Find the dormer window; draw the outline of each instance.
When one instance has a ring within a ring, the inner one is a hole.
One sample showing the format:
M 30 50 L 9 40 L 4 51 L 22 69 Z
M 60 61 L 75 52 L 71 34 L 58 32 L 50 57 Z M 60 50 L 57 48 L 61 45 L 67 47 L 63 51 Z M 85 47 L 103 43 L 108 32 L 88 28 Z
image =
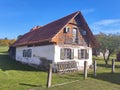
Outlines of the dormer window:
M 88 34 L 87 33 L 86 30 L 81 30 L 81 34 L 84 35 Z
M 70 29 L 69 27 L 65 27 L 64 29 L 64 33 L 68 33 Z

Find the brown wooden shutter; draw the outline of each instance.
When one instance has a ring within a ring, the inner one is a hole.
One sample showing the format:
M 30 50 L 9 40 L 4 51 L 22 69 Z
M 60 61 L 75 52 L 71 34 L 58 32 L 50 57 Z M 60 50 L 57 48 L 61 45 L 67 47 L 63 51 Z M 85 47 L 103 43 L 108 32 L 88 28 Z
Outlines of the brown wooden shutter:
M 87 50 L 85 50 L 85 59 L 88 59 L 89 57 L 89 52 L 88 54 Z
M 74 49 L 71 49 L 71 59 L 74 59 Z
M 78 59 L 81 59 L 81 50 L 79 48 L 78 53 Z
M 23 57 L 25 57 L 26 50 L 23 50 Z
M 60 59 L 64 60 L 64 48 L 61 48 L 60 53 Z

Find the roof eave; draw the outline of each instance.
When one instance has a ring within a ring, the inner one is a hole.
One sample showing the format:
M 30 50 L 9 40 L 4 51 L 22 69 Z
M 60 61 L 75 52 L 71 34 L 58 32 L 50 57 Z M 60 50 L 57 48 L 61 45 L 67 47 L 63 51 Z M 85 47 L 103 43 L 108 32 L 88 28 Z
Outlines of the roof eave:
M 45 42 L 51 42 L 51 39 L 46 39 L 44 40 L 35 41 L 24 43 L 17 44 L 12 46 L 16 47 L 19 46 L 24 46 L 30 45 L 34 44 L 32 45 L 37 44 L 39 44 Z

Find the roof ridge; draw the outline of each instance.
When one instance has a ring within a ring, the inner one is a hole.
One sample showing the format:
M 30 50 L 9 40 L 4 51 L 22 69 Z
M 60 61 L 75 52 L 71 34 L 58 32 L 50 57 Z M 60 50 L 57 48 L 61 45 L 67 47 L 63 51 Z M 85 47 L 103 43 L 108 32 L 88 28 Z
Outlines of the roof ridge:
M 77 16 L 80 12 L 81 11 L 76 11 L 78 12 L 75 12 L 71 14 L 65 16 L 61 18 L 51 22 L 43 26 L 42 27 L 32 31 L 25 34 L 19 39 L 18 39 L 14 45 L 16 46 L 17 45 L 21 45 L 23 43 L 24 44 L 28 44 L 34 42 L 38 43 L 42 40 L 52 40 L 62 28 L 64 28 L 65 25 L 73 18 Z
M 58 21 L 62 19 L 66 18 L 72 15 L 73 15 L 68 21 L 67 23 L 66 21 L 66 23 L 63 27 L 62 26 L 60 30 L 65 27 L 66 24 L 70 22 L 71 19 L 76 17 L 80 12 L 81 11 L 76 11 L 78 12 L 75 12 L 66 16 L 62 18 L 58 19 Z M 52 37 L 54 38 L 57 34 Z M 59 34 L 59 31 L 58 32 Z
M 51 22 L 42 26 L 43 27 L 44 27 L 50 24 L 60 20 L 64 18 L 69 17 L 71 15 L 75 15 L 73 14 L 77 15 L 75 14 L 80 13 L 80 11 L 77 11 L 71 14 L 69 14 L 61 18 L 54 20 Z

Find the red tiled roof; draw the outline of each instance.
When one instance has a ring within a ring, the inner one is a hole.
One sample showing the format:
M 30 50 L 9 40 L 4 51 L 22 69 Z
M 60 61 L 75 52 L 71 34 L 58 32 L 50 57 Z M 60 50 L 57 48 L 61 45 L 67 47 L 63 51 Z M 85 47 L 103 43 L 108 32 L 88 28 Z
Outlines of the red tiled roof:
M 79 17 L 79 21 L 81 22 L 80 27 L 88 32 L 88 38 L 91 38 L 91 44 L 93 44 L 93 46 L 97 46 L 98 44 L 89 27 L 83 17 L 81 13 L 79 11 L 74 13 L 73 13 L 67 16 L 52 22 L 48 24 L 37 29 L 31 31 L 25 34 L 14 43 L 13 46 L 27 45 L 32 44 L 36 44 L 38 43 L 51 41 L 53 37 L 55 37 L 58 32 L 63 28 L 64 28 L 64 27 L 71 19 L 77 17 L 75 16 Z
M 79 13 L 79 11 L 74 13 L 73 13 L 67 16 L 57 20 L 46 25 L 41 27 L 42 28 L 40 28 L 36 30 L 34 30 L 25 34 L 19 39 L 15 42 L 13 46 L 25 45 L 29 44 L 38 43 L 45 41 L 50 41 L 63 27 L 73 18 Z

